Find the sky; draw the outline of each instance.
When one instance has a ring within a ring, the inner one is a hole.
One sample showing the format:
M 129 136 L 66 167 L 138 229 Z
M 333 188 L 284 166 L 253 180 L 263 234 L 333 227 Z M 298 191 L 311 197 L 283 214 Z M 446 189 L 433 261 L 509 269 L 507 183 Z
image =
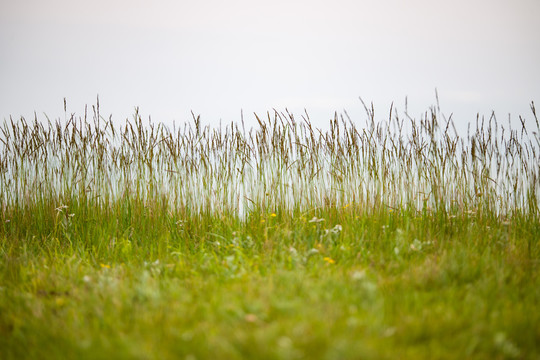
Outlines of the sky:
M 68 112 L 83 115 L 85 104 L 93 105 L 99 95 L 101 115 L 121 124 L 139 107 L 142 116 L 170 126 L 191 120 L 191 111 L 200 116 L 204 124 L 215 124 L 241 120 L 241 111 L 248 126 L 255 124 L 253 113 L 287 109 L 299 117 L 306 109 L 315 126 L 324 127 L 335 112 L 346 110 L 353 120 L 362 124 L 366 117 L 360 98 L 367 103 L 373 102 L 377 120 L 386 120 L 392 101 L 398 112 L 404 113 L 406 98 L 410 117 L 418 118 L 436 102 L 435 89 L 439 97 L 441 110 L 447 117 L 451 115 L 460 130 L 478 114 L 489 116 L 493 110 L 499 119 L 519 124 L 518 115 L 523 115 L 528 125 L 535 125 L 529 105 L 533 101 L 540 105 L 540 1 L 536 0 L 279 0 L 267 1 L 245 0 L 128 0 L 96 0 L 91 2 L 72 0 L 0 0 L 0 119 L 34 118 L 35 111 L 39 120 L 64 118 L 63 98 L 67 98 Z

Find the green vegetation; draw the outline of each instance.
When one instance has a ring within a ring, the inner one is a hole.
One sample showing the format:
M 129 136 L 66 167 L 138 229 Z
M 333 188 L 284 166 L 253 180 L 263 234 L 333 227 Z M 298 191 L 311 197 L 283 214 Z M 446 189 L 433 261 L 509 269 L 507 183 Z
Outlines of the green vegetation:
M 540 133 L 534 107 L 537 130 L 504 128 L 495 118 L 477 120 L 476 129 L 462 138 L 435 107 L 418 122 L 390 111 L 388 121 L 376 122 L 373 108 L 366 108 L 368 119 L 364 127 L 337 115 L 326 132 L 312 128 L 307 114 L 299 120 L 289 113 L 269 113 L 256 129 L 245 129 L 242 123 L 216 128 L 202 126 L 199 119 L 178 130 L 143 122 L 139 116 L 119 127 L 101 117 L 97 105 L 92 118 L 69 116 L 63 121 L 45 123 L 7 120 L 0 129 L 0 358 L 5 359 L 123 359 L 276 359 L 453 358 L 516 359 L 540 357 L 540 213 Z

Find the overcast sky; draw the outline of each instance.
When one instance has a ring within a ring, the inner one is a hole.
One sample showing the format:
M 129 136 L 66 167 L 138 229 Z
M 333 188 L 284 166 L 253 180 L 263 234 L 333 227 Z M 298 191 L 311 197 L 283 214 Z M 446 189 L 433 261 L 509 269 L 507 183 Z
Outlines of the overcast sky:
M 373 101 L 378 119 L 386 118 L 391 102 L 402 112 L 407 95 L 410 115 L 417 117 L 434 103 L 437 87 L 443 113 L 453 113 L 458 126 L 474 120 L 477 112 L 488 115 L 494 110 L 500 119 L 506 121 L 510 112 L 517 123 L 517 115 L 523 114 L 532 127 L 533 121 L 529 107 L 531 101 L 540 102 L 540 1 L 536 0 L 317 0 L 286 0 L 261 1 L 251 0 L 151 0 L 97 0 L 93 1 L 59 0 L 0 0 L 0 119 L 11 116 L 33 118 L 33 112 L 63 119 L 63 97 L 68 99 L 68 112 L 83 113 L 85 104 L 94 104 L 99 93 L 102 114 L 121 123 L 138 105 L 145 117 L 168 124 L 178 124 L 190 119 L 191 109 L 207 123 L 239 121 L 241 108 L 249 121 L 253 112 L 287 108 L 299 115 L 305 107 L 316 125 L 323 127 L 335 111 L 347 110 L 354 120 L 364 121 L 365 117 L 359 96 L 367 102 Z

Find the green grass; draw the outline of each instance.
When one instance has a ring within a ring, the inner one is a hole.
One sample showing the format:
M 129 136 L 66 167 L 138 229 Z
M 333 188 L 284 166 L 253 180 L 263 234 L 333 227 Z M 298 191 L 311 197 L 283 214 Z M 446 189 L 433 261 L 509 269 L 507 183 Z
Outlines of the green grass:
M 11 121 L 3 126 L 0 180 L 1 219 L 0 236 L 0 358 L 5 359 L 124 359 L 345 359 L 442 358 L 517 359 L 540 358 L 539 187 L 538 130 L 505 130 L 496 137 L 488 137 L 499 125 L 480 128 L 470 137 L 449 136 L 450 121 L 439 127 L 435 109 L 427 120 L 411 121 L 410 133 L 377 131 L 403 122 L 395 115 L 386 126 L 368 122 L 364 130 L 335 118 L 328 132 L 318 132 L 306 121 L 300 124 L 288 113 L 260 122 L 260 128 L 247 133 L 233 124 L 224 130 L 200 127 L 200 122 L 175 132 L 136 120 L 118 129 L 95 113 L 93 126 L 85 119 L 71 119 L 46 126 Z

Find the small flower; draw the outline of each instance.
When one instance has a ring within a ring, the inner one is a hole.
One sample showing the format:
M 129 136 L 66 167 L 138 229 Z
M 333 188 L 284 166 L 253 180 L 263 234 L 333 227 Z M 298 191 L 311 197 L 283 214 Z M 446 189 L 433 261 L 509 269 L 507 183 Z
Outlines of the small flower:
M 277 217 L 277 214 L 276 213 L 272 213 L 271 212 L 270 217 Z
M 358 271 L 354 271 L 351 275 L 351 278 L 354 280 L 358 281 L 363 280 L 366 278 L 366 271 L 364 270 L 356 270 Z
M 63 210 L 68 208 L 68 206 L 66 205 L 61 205 L 55 209 L 58 212 L 63 212 Z
M 348 207 L 352 204 L 348 203 L 350 204 L 346 204 L 344 207 L 343 205 L 343 209 L 349 208 Z
M 422 249 L 422 241 L 421 243 L 418 239 L 414 239 L 412 243 L 410 245 L 410 249 L 414 251 L 421 251 Z
M 112 267 L 109 265 L 101 263 L 100 266 L 101 268 L 105 268 L 109 269 Z
M 330 264 L 334 264 L 335 262 L 335 260 L 329 257 L 324 257 L 323 260 Z

